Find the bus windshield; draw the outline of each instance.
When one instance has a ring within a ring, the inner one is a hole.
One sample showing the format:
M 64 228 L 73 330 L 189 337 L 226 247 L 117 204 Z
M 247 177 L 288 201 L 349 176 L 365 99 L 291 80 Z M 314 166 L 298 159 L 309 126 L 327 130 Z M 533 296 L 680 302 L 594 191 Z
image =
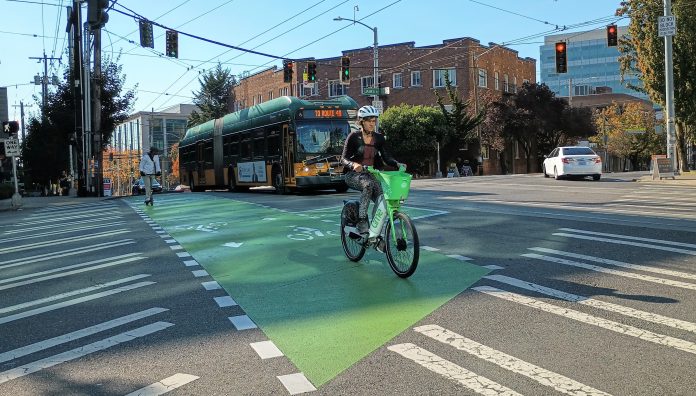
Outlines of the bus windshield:
M 350 129 L 347 120 L 336 120 L 332 121 L 326 120 L 320 121 L 303 121 L 297 123 L 297 150 L 299 159 L 305 159 L 313 156 L 322 155 L 341 155 L 346 137 L 348 136 Z

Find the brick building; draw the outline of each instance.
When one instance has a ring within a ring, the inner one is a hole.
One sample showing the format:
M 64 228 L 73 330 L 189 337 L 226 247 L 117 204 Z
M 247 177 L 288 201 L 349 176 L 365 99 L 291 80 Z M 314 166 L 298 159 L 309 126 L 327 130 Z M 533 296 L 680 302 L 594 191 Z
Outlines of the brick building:
M 515 92 L 524 81 L 536 82 L 536 60 L 531 58 L 519 58 L 517 51 L 492 43 L 487 46 L 470 37 L 444 40 L 442 44 L 418 47 L 412 42 L 379 46 L 379 88 L 389 88 L 389 94 L 379 95 L 384 109 L 404 103 L 414 105 L 436 105 L 435 89 L 445 94 L 445 70 L 462 98 L 471 99 L 490 93 Z M 311 99 L 323 99 L 343 95 L 351 96 L 360 106 L 372 104 L 373 97 L 363 93 L 365 88 L 374 87 L 373 68 L 373 47 L 343 50 L 341 55 L 350 57 L 351 84 L 342 85 L 339 79 L 341 56 L 314 60 L 317 64 L 317 81 L 313 87 L 303 83 L 303 73 L 306 67 L 306 61 L 294 62 L 293 84 L 283 83 L 283 69 L 275 66 L 241 79 L 235 89 L 236 100 L 233 110 L 239 110 L 284 95 L 290 95 Z M 483 150 L 471 146 L 462 148 L 462 157 L 476 163 L 479 158 L 483 157 L 483 173 L 496 174 L 501 172 L 497 153 L 489 153 L 485 146 Z

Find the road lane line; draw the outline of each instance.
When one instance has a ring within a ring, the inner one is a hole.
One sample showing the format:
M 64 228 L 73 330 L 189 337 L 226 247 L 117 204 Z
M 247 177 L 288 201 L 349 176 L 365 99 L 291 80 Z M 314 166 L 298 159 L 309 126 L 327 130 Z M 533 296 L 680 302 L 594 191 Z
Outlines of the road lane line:
M 278 376 L 277 377 L 281 382 L 288 392 L 292 395 L 316 391 L 316 388 L 307 379 L 303 373 L 297 373 L 293 374 Z
M 47 229 L 53 229 L 57 226 L 52 224 L 50 225 L 41 226 L 35 227 L 25 228 L 14 230 L 4 232 L 3 235 L 18 234 L 22 233 L 42 230 Z M 74 221 L 70 222 L 70 225 L 90 224 L 94 223 L 94 219 L 87 219 L 80 221 Z M 98 221 L 106 221 L 122 219 L 124 216 L 114 216 L 110 217 L 100 217 Z
M 219 283 L 215 281 L 209 281 L 207 282 L 202 282 L 201 285 L 206 289 L 204 290 L 210 291 L 219 289 L 223 288 L 219 285 Z
M 98 213 L 90 213 L 71 216 L 44 218 L 38 220 L 15 224 L 13 226 L 17 227 L 21 227 L 33 225 L 46 225 L 50 223 L 59 223 L 55 225 L 58 226 L 63 223 L 77 219 L 93 219 L 97 216 L 113 216 L 122 214 L 117 212 L 107 212 L 95 211 Z
M 85 288 L 63 293 L 27 302 L 3 308 L 0 308 L 0 314 L 3 314 L 50 302 L 70 297 L 81 294 L 83 294 L 113 286 L 148 277 L 152 276 L 148 274 L 141 274 L 139 275 L 133 276 Z
M 103 350 L 165 329 L 175 325 L 167 322 L 157 322 L 142 327 L 119 334 L 84 346 L 21 366 L 4 372 L 0 372 L 0 384 L 22 377 L 41 370 L 85 356 L 89 354 Z
M 587 324 L 599 327 L 621 334 L 633 337 L 646 341 L 691 353 L 696 355 L 696 344 L 685 340 L 652 332 L 647 330 L 634 327 L 566 308 L 546 303 L 539 300 L 521 295 L 516 293 L 504 291 L 493 287 L 485 286 L 473 287 L 473 289 L 489 295 L 560 316 Z
M 6 362 L 12 360 L 46 349 L 82 338 L 132 322 L 167 311 L 168 309 L 157 307 L 131 314 L 79 330 L 22 347 L 6 352 L 0 354 L 0 363 Z
M 528 248 L 530 250 L 554 254 L 596 262 L 604 264 L 648 272 L 651 272 L 676 277 L 696 280 L 696 274 L 691 274 L 683 272 L 646 266 L 631 264 L 619 261 L 585 255 L 562 251 L 538 247 Z
M 200 378 L 200 377 L 193 375 L 182 373 L 178 373 L 155 383 L 128 394 L 124 396 L 156 396 L 165 394 L 175 389 L 187 384 Z
M 425 325 L 414 328 L 415 331 L 448 345 L 518 374 L 522 375 L 535 381 L 565 394 L 574 395 L 610 395 L 569 378 L 517 358 L 479 343 L 437 325 Z
M 112 242 L 107 242 L 93 245 L 90 247 L 81 247 L 55 252 L 51 252 L 43 254 L 4 261 L 0 261 L 4 265 L 0 265 L 0 269 L 3 269 L 28 264 L 71 256 L 104 249 L 108 249 L 129 244 L 133 244 L 136 242 L 132 239 L 125 239 Z
M 4 254 L 18 252 L 31 249 L 40 248 L 58 245 L 65 243 L 80 241 L 80 242 L 91 239 L 113 236 L 131 232 L 128 230 L 120 230 L 118 231 L 105 232 L 84 236 L 80 236 L 58 239 L 51 241 L 39 242 L 31 244 L 17 246 L 0 249 L 0 254 Z
M 55 212 L 73 209 L 104 208 L 109 208 L 117 209 L 119 206 L 111 204 L 99 202 L 97 203 L 88 203 L 84 203 L 72 204 L 67 204 L 57 205 L 39 209 L 36 213 L 40 213 Z
M 473 260 L 473 259 L 469 257 L 456 254 L 451 254 L 453 255 L 447 255 L 447 257 L 453 258 L 462 261 L 468 261 Z
M 696 334 L 696 324 L 690 322 L 632 308 L 598 300 L 588 297 L 565 292 L 555 289 L 546 287 L 530 282 L 514 278 L 501 275 L 489 275 L 484 278 L 547 295 L 556 298 L 585 305 L 604 310 L 639 319 L 691 332 Z
M 134 284 L 124 286 L 110 290 L 70 300 L 65 301 L 51 305 L 46 306 L 4 317 L 0 317 L 0 325 L 28 317 L 34 316 L 43 313 L 81 303 L 112 295 L 150 285 L 156 284 L 156 282 L 150 281 L 145 281 Z
M 10 238 L 0 239 L 0 243 L 6 243 L 10 242 L 23 241 L 28 239 L 65 234 L 84 231 L 101 228 L 108 227 L 121 226 L 127 223 L 124 221 L 120 221 L 116 222 L 110 223 L 105 223 L 95 224 L 78 228 L 63 228 L 59 230 L 40 233 L 34 233 L 30 235 L 26 235 L 15 237 Z
M 548 256 L 532 253 L 528 253 L 521 256 L 539 260 L 577 267 L 603 273 L 655 283 L 663 285 L 687 289 L 692 290 L 696 290 L 696 284 L 674 280 L 655 277 L 653 276 L 622 271 L 612 269 L 565 259 Z
M 246 315 L 238 315 L 240 316 L 228 317 L 228 318 L 238 331 L 252 329 L 257 328 L 257 325 Z
M 617 234 L 598 232 L 590 231 L 568 228 L 559 228 L 559 230 L 564 231 L 583 234 L 610 237 L 647 242 L 683 247 L 694 249 L 696 249 L 696 244 L 678 242 L 666 240 L 647 238 L 631 236 Z
M 227 307 L 234 306 L 238 305 L 231 296 L 221 296 L 219 297 L 214 297 L 214 299 L 218 306 L 222 308 Z
M 407 343 L 389 346 L 388 349 L 399 354 L 408 359 L 409 359 L 431 371 L 453 380 L 475 392 L 484 395 L 498 395 L 513 396 L 522 395 L 513 390 L 455 364 L 413 344 Z
M 72 269 L 82 267 L 88 266 L 93 264 L 97 264 L 125 258 L 140 255 L 140 253 L 129 253 L 122 255 L 94 260 L 86 262 L 76 264 L 33 273 L 17 276 L 10 278 L 0 279 L 0 284 L 8 283 L 16 281 L 40 276 L 54 273 Z
M 690 250 L 653 245 L 652 244 L 618 240 L 614 239 L 595 237 L 583 235 L 564 233 L 554 233 L 551 235 L 580 239 L 619 244 L 641 247 L 643 247 L 651 249 L 667 251 L 692 255 L 696 255 L 696 250 Z

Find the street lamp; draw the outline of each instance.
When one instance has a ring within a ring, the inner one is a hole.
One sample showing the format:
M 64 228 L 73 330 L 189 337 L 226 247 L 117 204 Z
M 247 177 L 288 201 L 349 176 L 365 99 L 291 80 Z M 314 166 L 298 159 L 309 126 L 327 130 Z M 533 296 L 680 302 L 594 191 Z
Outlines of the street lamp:
M 348 21 L 359 24 L 373 31 L 374 38 L 373 47 L 373 58 L 374 62 L 373 71 L 373 78 L 374 82 L 373 84 L 377 91 L 373 96 L 373 105 L 379 101 L 379 91 L 378 68 L 378 38 L 377 27 L 371 27 L 362 22 L 359 21 L 354 18 L 352 19 L 344 18 L 339 16 L 339 17 L 334 18 L 334 21 Z

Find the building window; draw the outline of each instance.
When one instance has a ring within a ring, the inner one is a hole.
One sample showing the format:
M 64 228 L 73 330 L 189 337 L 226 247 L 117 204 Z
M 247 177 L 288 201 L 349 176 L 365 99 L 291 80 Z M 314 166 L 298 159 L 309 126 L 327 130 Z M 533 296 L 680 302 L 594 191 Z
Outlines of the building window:
M 509 79 L 507 74 L 504 74 L 503 79 L 503 91 L 505 92 L 509 92 Z
M 256 105 L 257 103 L 257 99 L 255 95 L 253 98 L 252 105 Z
M 520 157 L 520 153 L 519 142 L 516 141 L 515 144 L 514 153 L 515 155 L 515 159 L 519 159 Z
M 393 76 L 393 87 L 396 88 L 403 88 L 403 80 L 402 73 L 394 73 Z
M 318 95 L 318 84 L 316 83 L 310 83 L 306 84 L 302 84 L 302 91 L 304 96 L 313 96 Z
M 513 78 L 513 84 L 512 91 L 513 93 L 517 93 L 517 78 L 515 75 Z
M 268 99 L 271 100 L 273 99 L 273 91 L 269 91 L 268 95 Z
M 489 147 L 484 145 L 484 146 L 481 147 L 481 155 L 482 159 L 489 159 Z
M 341 84 L 339 80 L 329 80 L 328 84 L 329 88 L 329 97 L 334 97 L 344 95 L 346 95 L 346 86 L 342 84 Z
M 422 86 L 421 77 L 421 71 L 412 71 L 411 74 L 411 84 L 409 84 L 413 87 L 418 87 Z
M 499 73 L 497 72 L 494 73 L 494 78 L 495 90 L 500 90 L 499 83 Z
M 486 88 L 487 86 L 487 71 L 484 69 L 479 68 L 478 71 L 478 86 L 481 87 Z
M 457 86 L 456 75 L 456 69 L 451 68 L 449 69 L 441 69 L 433 70 L 433 87 L 438 88 L 445 87 L 445 73 L 447 73 L 452 86 Z

